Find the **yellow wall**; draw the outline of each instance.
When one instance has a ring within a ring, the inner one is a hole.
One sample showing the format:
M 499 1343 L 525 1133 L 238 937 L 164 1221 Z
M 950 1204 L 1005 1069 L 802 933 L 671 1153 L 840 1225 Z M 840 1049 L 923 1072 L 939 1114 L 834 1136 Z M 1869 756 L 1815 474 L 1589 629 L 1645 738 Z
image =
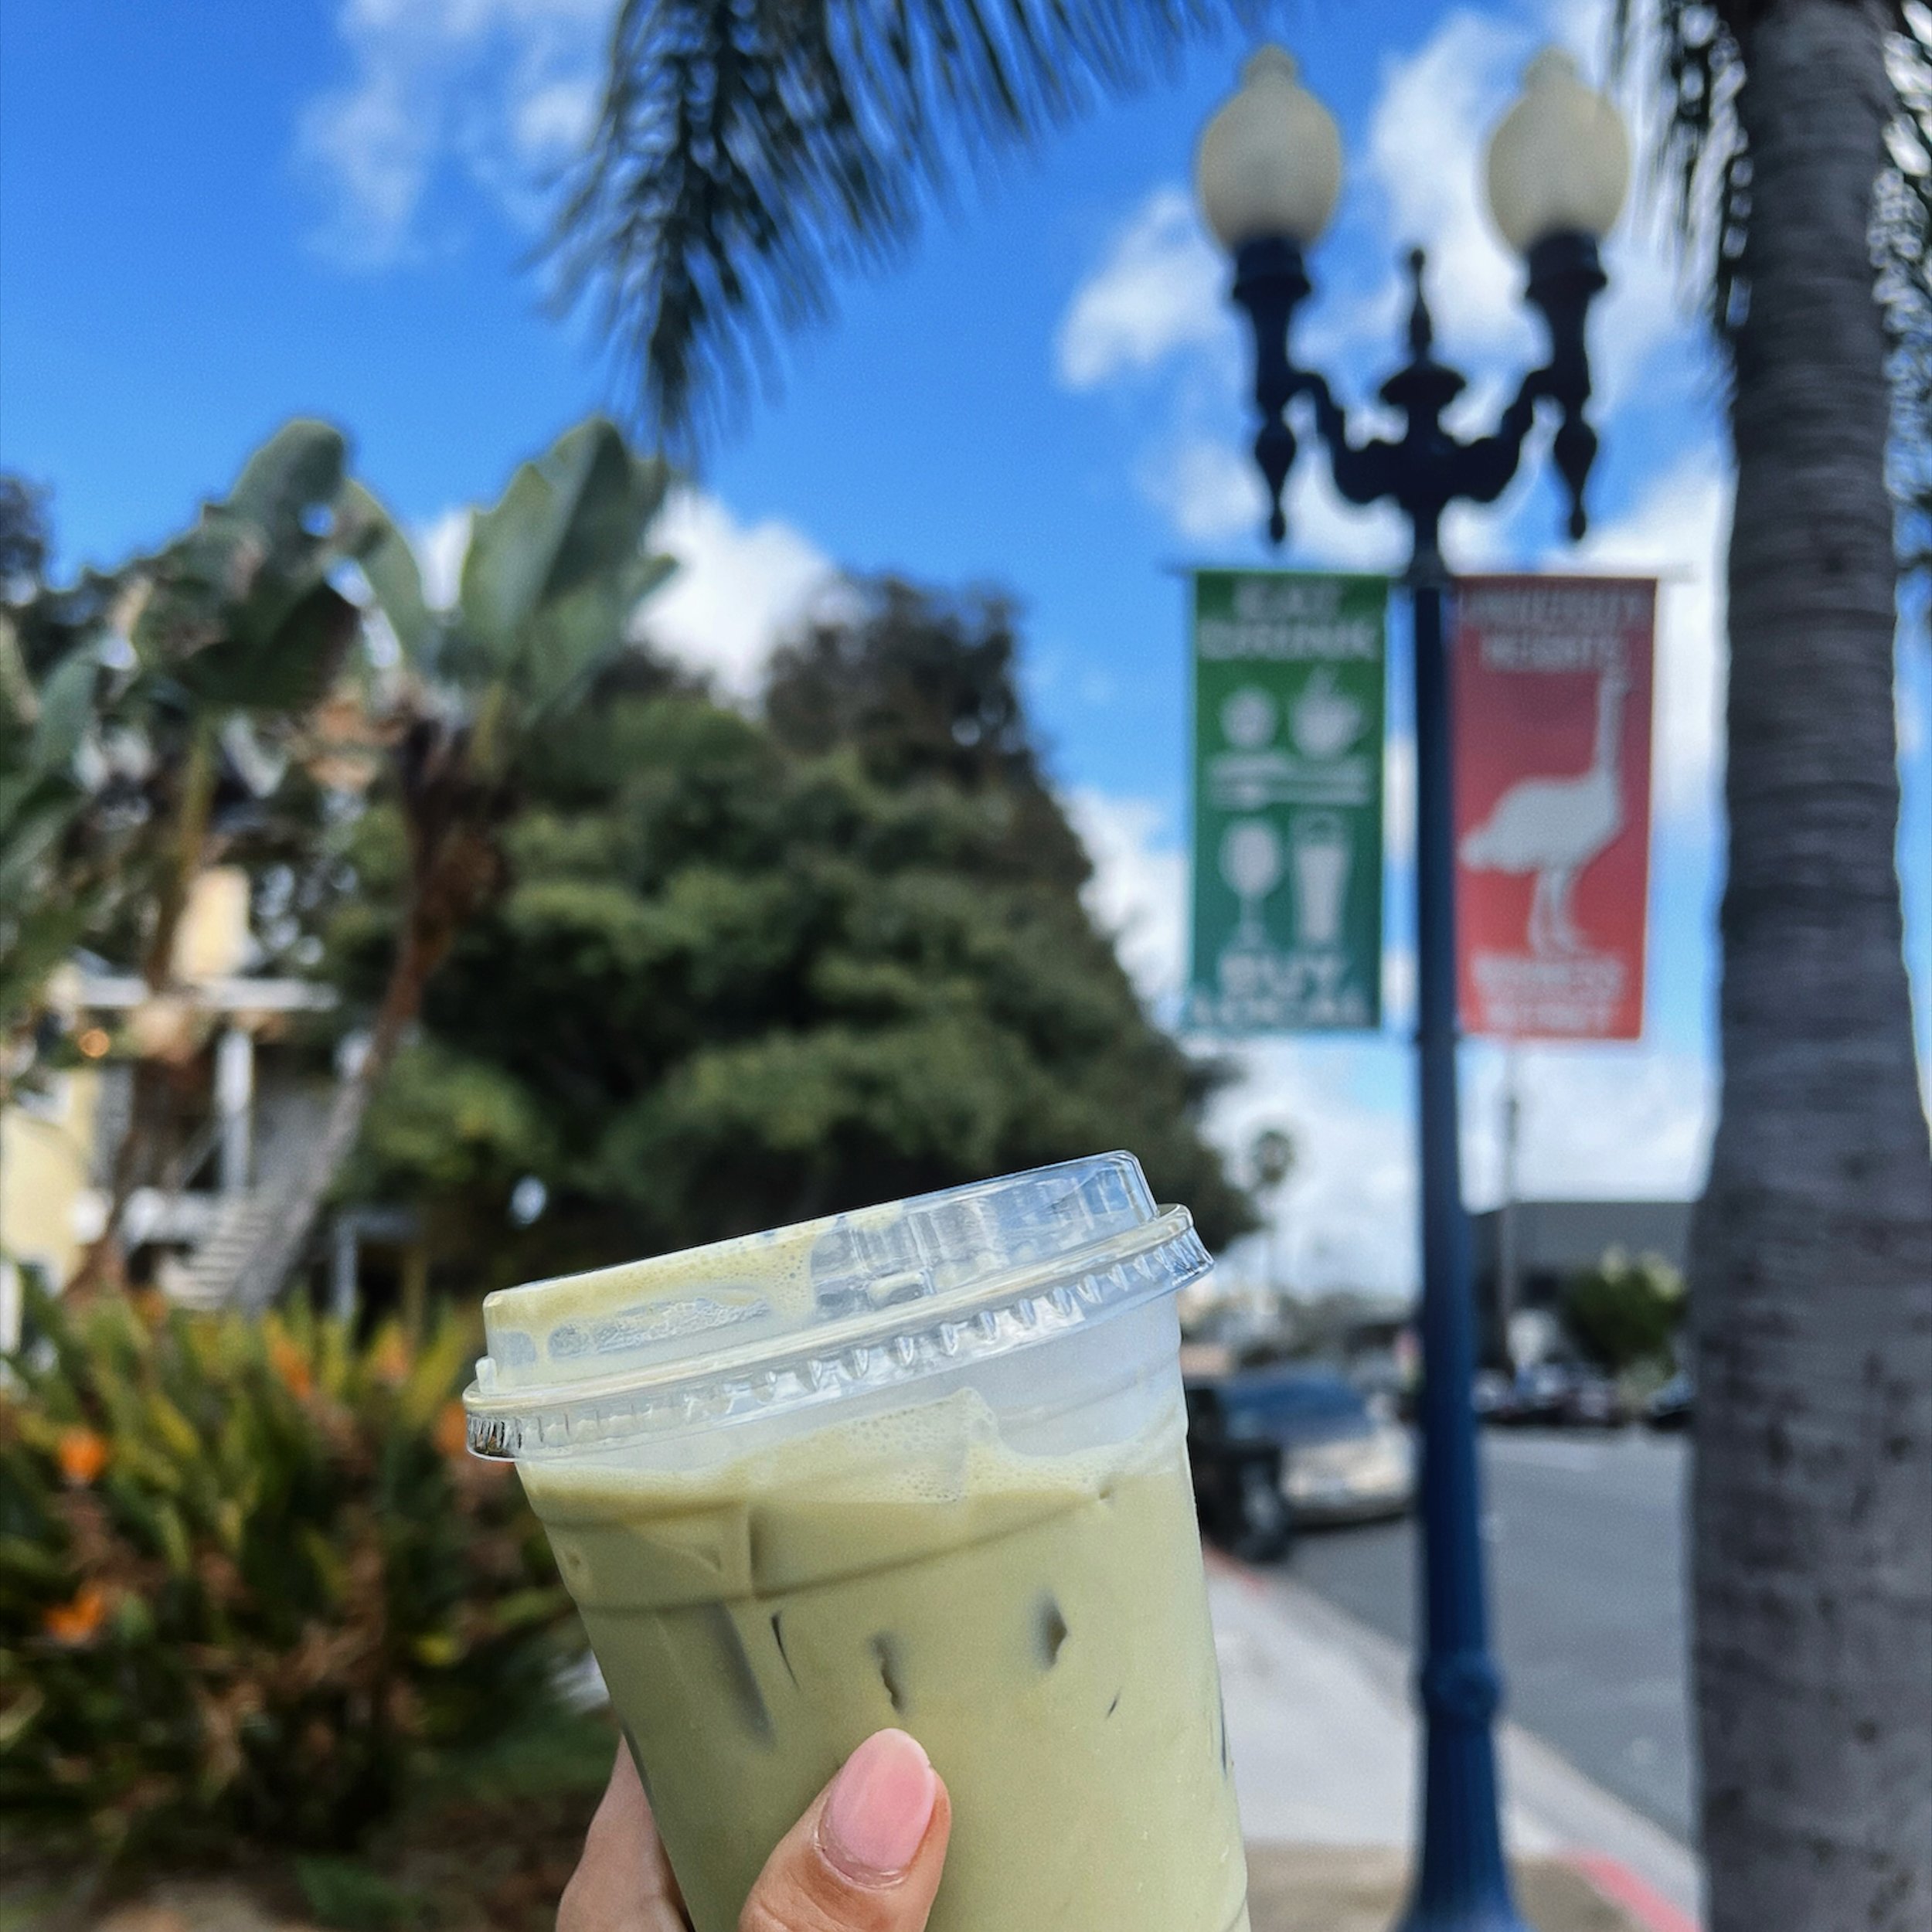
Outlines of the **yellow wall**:
M 99 1075 L 92 1069 L 82 1069 L 56 1079 L 44 1103 L 9 1107 L 0 1117 L 0 1247 L 17 1260 L 43 1267 L 56 1286 L 66 1281 L 78 1259 L 80 1245 L 73 1231 L 76 1199 L 88 1188 L 90 1157 L 100 1091 Z
M 178 977 L 190 981 L 231 975 L 241 971 L 250 947 L 250 889 L 247 874 L 242 868 L 225 866 L 207 869 L 195 876 L 176 936 L 172 965 Z

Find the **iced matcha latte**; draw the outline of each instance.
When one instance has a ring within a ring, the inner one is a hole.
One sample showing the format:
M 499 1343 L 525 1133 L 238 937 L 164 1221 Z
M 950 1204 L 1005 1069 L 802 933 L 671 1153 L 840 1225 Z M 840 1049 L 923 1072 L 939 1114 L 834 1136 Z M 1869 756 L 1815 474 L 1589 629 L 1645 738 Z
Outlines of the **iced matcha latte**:
M 474 1445 L 515 1459 L 585 1620 L 699 1932 L 729 1932 L 767 1854 L 849 1752 L 875 1730 L 895 1723 L 919 1737 L 953 1793 L 955 1827 L 932 1932 L 1246 1932 L 1245 1881 L 1185 1461 L 1172 1292 L 1207 1265 L 1183 1212 L 1155 1209 L 1131 1157 L 1116 1155 L 490 1298 L 489 1351 L 469 1398 Z

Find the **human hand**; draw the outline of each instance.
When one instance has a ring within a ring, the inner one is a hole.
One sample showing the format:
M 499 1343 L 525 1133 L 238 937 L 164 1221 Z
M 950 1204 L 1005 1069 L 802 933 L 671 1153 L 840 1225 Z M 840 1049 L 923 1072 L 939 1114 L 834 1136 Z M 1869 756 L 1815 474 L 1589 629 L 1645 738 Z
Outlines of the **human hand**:
M 882 1730 L 862 1743 L 771 1854 L 741 1912 L 739 1932 L 923 1932 L 937 1887 L 951 1826 L 949 1795 L 920 1745 L 903 1731 Z M 589 1829 L 583 1854 L 560 1904 L 557 1932 L 688 1932 L 689 1922 L 630 1752 L 620 1746 L 611 1781 Z

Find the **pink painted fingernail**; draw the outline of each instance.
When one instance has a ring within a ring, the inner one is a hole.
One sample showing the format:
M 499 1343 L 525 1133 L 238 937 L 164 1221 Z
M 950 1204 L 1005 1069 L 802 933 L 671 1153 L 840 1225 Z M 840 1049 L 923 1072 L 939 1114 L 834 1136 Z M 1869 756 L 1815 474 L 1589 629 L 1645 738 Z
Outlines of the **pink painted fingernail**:
M 819 1828 L 820 1845 L 830 1862 L 849 1878 L 862 1885 L 900 1877 L 912 1863 L 932 1819 L 937 1791 L 937 1778 L 922 1747 L 905 1732 L 887 1729 L 869 1737 L 849 1758 L 831 1787 Z

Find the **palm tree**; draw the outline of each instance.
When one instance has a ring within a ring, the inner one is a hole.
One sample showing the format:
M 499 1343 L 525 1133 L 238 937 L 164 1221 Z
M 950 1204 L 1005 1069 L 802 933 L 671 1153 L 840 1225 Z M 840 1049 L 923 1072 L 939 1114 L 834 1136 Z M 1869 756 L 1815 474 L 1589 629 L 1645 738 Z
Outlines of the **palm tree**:
M 541 457 L 519 467 L 499 502 L 474 516 L 456 600 L 447 610 L 427 603 L 418 563 L 400 529 L 367 490 L 348 484 L 344 514 L 359 533 L 359 563 L 401 651 L 400 677 L 366 706 L 369 746 L 386 758 L 406 849 L 402 910 L 385 984 L 353 1066 L 337 1086 L 321 1131 L 243 1264 L 238 1294 L 244 1306 L 264 1307 L 281 1291 L 356 1141 L 372 1098 L 421 1008 L 426 988 L 468 923 L 500 893 L 507 872 L 501 840 L 515 808 L 520 762 L 541 738 L 585 703 L 598 677 L 628 647 L 635 608 L 675 566 L 641 547 L 665 495 L 669 472 L 662 461 L 637 456 L 611 423 L 595 417 L 565 433 Z
M 1729 871 L 1723 912 L 1722 1112 L 1693 1244 L 1692 1299 L 1700 1390 L 1693 1498 L 1697 1695 L 1713 1932 L 1906 1932 L 1932 1915 L 1932 1164 L 1915 1066 L 1895 854 L 1899 804 L 1893 689 L 1901 510 L 1910 562 L 1932 516 L 1932 19 L 1903 0 L 1617 0 L 1621 26 L 1644 28 L 1658 49 L 1665 165 L 1679 178 L 1684 233 L 1707 247 L 1716 331 L 1728 350 L 1738 480 L 1730 564 Z M 628 0 L 618 18 L 604 115 L 563 209 L 558 243 L 566 291 L 600 299 L 607 327 L 640 366 L 645 406 L 662 435 L 689 438 L 768 356 L 775 329 L 823 311 L 832 271 L 890 252 L 913 233 L 923 191 L 945 185 L 977 143 L 1032 138 L 1101 87 L 1121 87 L 1236 9 L 1206 0 L 925 0 L 879 9 L 849 0 Z
M 1899 563 L 1888 451 L 1914 476 L 1925 443 L 1927 58 L 1906 8 L 1864 0 L 1658 0 L 1668 145 L 1693 223 L 1704 179 L 1716 181 L 1716 319 L 1730 352 L 1737 492 L 1729 562 L 1728 872 L 1722 913 L 1722 1109 L 1692 1244 L 1692 1326 L 1699 1395 L 1692 1487 L 1694 1662 L 1713 1930 L 1923 1927 L 1932 1917 L 1932 1157 L 1917 1077 L 1896 870 L 1899 798 L 1893 688 Z

